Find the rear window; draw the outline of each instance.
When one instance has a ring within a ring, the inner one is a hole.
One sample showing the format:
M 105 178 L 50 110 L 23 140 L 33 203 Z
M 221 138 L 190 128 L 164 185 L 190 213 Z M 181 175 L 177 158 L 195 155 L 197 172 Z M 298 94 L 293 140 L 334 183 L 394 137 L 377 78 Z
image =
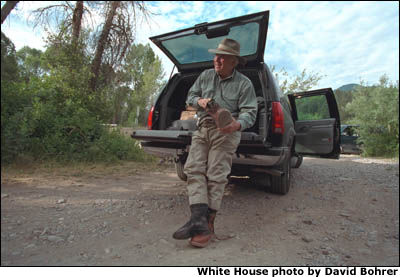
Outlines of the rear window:
M 257 52 L 257 48 L 259 29 L 259 23 L 255 22 L 250 22 L 243 25 L 230 27 L 229 35 L 220 37 L 208 39 L 205 34 L 193 34 L 167 40 L 163 41 L 162 44 L 177 60 L 181 64 L 187 64 L 199 62 L 211 61 L 215 55 L 208 52 L 208 49 L 215 49 L 221 41 L 225 38 L 233 39 L 239 42 L 241 46 L 240 53 L 241 51 L 241 56 L 252 55 Z

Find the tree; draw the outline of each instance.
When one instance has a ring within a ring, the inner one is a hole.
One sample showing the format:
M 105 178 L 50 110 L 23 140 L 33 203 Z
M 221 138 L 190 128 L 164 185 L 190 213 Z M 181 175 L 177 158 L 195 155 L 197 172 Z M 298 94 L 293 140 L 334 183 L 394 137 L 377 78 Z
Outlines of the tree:
M 352 119 L 352 115 L 347 109 L 346 111 L 346 106 L 347 104 L 352 102 L 353 98 L 354 91 L 348 91 L 336 90 L 335 93 L 335 98 L 338 105 L 339 112 L 341 121 L 341 124 L 345 124 L 351 121 Z
M 125 57 L 127 50 L 133 42 L 134 34 L 136 30 L 136 18 L 138 10 L 144 17 L 146 20 L 150 13 L 145 6 L 144 1 L 108 1 L 106 4 L 105 22 L 96 45 L 95 56 L 93 60 L 91 69 L 93 76 L 90 82 L 90 87 L 92 91 L 95 91 L 99 78 L 100 69 L 102 62 L 106 64 L 111 65 L 114 69 L 118 67 Z M 133 13 L 133 19 L 130 18 Z
M 73 43 L 76 44 L 79 38 L 81 28 L 82 18 L 84 10 L 84 8 L 83 1 L 77 1 L 76 4 L 73 14 L 72 23 L 72 35 Z
M 353 101 L 346 106 L 346 111 L 352 115 L 353 119 L 350 123 L 360 125 L 360 137 L 359 142 L 363 143 L 363 151 L 366 156 L 394 156 L 398 155 L 399 147 L 399 82 L 395 85 L 389 81 L 386 75 L 380 78 L 379 84 L 372 86 L 361 86 L 357 88 L 353 96 Z
M 1 24 L 2 24 L 10 13 L 15 7 L 19 1 L 6 1 L 6 2 L 2 8 L 1 11 Z
M 143 118 L 145 111 L 149 106 L 154 93 L 160 89 L 164 75 L 160 59 L 154 53 L 149 44 L 145 45 L 140 44 L 136 45 L 132 45 L 127 54 L 120 71 L 116 72 L 113 81 L 109 80 L 108 90 L 110 91 L 109 96 L 113 104 L 113 118 L 112 123 L 117 124 L 132 125 L 136 119 L 140 122 L 144 122 Z M 137 119 L 136 115 L 138 107 L 140 116 Z
M 20 72 L 21 77 L 27 84 L 31 78 L 36 77 L 40 77 L 44 72 L 42 65 L 42 61 L 41 59 L 43 54 L 41 50 L 36 49 L 26 46 L 17 51 L 16 55 Z
M 305 68 L 298 76 L 290 76 L 288 72 L 283 68 L 280 69 L 279 72 L 276 72 L 276 68 L 273 64 L 272 66 L 270 66 L 271 71 L 275 76 L 278 82 L 279 82 L 279 86 L 282 92 L 286 94 L 286 93 L 290 93 L 306 91 L 311 89 L 317 85 L 320 80 L 324 77 L 318 73 L 307 73 L 307 71 Z
M 36 9 L 32 13 L 35 17 L 35 26 L 40 25 L 50 29 L 54 26 L 54 20 L 57 27 L 61 25 L 64 27 L 58 30 L 58 35 L 62 32 L 68 32 L 72 34 L 72 39 L 75 43 L 79 38 L 84 14 L 89 14 L 90 16 L 90 11 L 85 7 L 83 1 L 76 1 L 75 7 L 68 1 L 63 2 L 59 2 L 59 3 Z
M 92 63 L 91 70 L 93 76 L 90 81 L 90 87 L 93 92 L 95 90 L 97 81 L 99 76 L 99 72 L 102 60 L 102 58 L 106 45 L 111 28 L 117 8 L 120 6 L 120 1 L 112 1 L 110 5 L 109 11 L 108 11 L 105 23 L 98 41 L 96 49 L 95 56 Z
M 2 32 L 1 33 L 1 78 L 2 82 L 5 81 L 16 81 L 18 78 L 18 66 L 17 62 L 15 46 L 7 36 Z

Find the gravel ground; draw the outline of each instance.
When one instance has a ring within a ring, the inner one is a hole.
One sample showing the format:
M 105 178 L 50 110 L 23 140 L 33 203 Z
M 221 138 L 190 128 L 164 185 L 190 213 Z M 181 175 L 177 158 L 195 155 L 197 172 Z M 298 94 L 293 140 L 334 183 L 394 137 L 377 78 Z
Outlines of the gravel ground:
M 171 164 L 148 168 L 133 162 L 110 166 L 82 166 L 59 168 L 50 167 L 22 168 L 1 168 L 1 266 L 118 266 L 122 265 L 151 266 L 167 265 L 276 266 L 399 266 L 399 161 L 379 159 L 367 159 L 351 155 L 342 155 L 341 160 L 329 160 L 305 158 L 301 167 L 292 171 L 292 187 L 286 196 L 272 195 L 267 188 L 254 184 L 248 179 L 232 179 L 226 189 L 223 203 L 216 220 L 216 234 L 230 239 L 213 241 L 206 249 L 192 248 L 187 241 L 176 241 L 171 234 L 188 220 L 189 212 L 185 184 L 177 178 Z

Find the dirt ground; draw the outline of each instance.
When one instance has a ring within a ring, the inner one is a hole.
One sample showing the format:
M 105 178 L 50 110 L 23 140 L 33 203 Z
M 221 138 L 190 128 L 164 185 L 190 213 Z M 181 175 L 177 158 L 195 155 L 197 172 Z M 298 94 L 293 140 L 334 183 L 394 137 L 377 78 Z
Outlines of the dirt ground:
M 305 158 L 301 167 L 293 170 L 291 190 L 284 196 L 272 194 L 263 187 L 254 184 L 248 179 L 232 179 L 226 189 L 222 207 L 217 216 L 215 226 L 217 235 L 230 237 L 226 240 L 215 240 L 207 248 L 199 249 L 190 246 L 186 240 L 179 241 L 172 239 L 172 233 L 188 220 L 189 212 L 185 184 L 176 177 L 173 164 L 147 167 L 134 163 L 106 166 L 3 168 L 1 174 L 1 266 L 158 266 L 162 265 L 185 266 L 195 265 L 246 266 L 374 266 L 399 266 L 399 161 L 360 158 L 352 155 L 343 155 L 339 160 L 329 160 Z

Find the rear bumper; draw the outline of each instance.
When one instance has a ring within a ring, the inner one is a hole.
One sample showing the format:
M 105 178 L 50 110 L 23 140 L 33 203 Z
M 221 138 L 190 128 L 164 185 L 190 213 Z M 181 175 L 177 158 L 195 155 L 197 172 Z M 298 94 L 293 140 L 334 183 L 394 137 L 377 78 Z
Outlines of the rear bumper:
M 245 165 L 266 167 L 275 166 L 281 164 L 289 154 L 290 148 L 271 148 L 265 149 L 265 148 L 258 152 L 263 154 L 257 154 L 245 155 L 240 153 L 235 155 L 232 162 L 235 165 Z M 189 152 L 190 146 L 187 146 L 180 149 L 174 148 L 158 147 L 148 143 L 142 142 L 141 144 L 144 151 L 149 154 L 154 155 L 161 158 L 170 157 L 176 157 L 185 153 L 185 152 Z M 257 149 L 261 150 L 260 148 Z

